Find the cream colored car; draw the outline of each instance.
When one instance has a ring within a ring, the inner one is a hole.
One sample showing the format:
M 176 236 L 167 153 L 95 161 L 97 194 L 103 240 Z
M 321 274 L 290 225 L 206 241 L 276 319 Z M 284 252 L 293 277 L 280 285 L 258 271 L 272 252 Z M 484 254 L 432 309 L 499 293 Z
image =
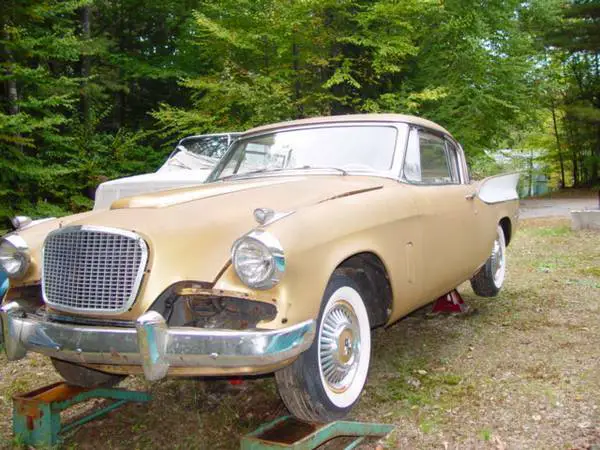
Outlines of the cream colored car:
M 3 237 L 0 246 L 0 262 L 12 280 L 1 311 L 5 349 L 10 360 L 20 359 L 29 351 L 47 354 L 66 381 L 79 385 L 114 384 L 127 374 L 142 374 L 151 381 L 168 376 L 218 376 L 275 373 L 278 389 L 290 412 L 304 420 L 327 421 L 345 416 L 358 400 L 366 380 L 371 358 L 371 329 L 394 322 L 470 279 L 477 294 L 494 297 L 503 285 L 506 263 L 505 249 L 515 233 L 517 208 L 516 175 L 471 182 L 461 147 L 445 129 L 429 121 L 404 115 L 352 115 L 301 120 L 256 128 L 241 135 L 212 172 L 206 185 L 118 199 L 109 210 L 99 210 L 49 221 Z

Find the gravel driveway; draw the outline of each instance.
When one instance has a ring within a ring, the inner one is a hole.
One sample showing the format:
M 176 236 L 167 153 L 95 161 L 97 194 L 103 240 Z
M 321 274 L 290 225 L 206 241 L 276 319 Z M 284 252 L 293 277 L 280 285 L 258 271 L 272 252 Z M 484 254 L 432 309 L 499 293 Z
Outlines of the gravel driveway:
M 520 219 L 550 217 L 569 217 L 572 210 L 591 209 L 598 209 L 598 199 L 593 197 L 579 198 L 537 199 L 524 199 L 520 201 Z

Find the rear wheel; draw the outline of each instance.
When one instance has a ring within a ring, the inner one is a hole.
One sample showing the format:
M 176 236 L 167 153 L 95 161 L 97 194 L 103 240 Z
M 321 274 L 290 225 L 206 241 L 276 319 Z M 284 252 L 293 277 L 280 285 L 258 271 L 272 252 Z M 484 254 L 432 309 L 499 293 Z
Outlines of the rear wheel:
M 84 387 L 111 387 L 116 385 L 126 377 L 122 375 L 116 375 L 98 371 L 69 362 L 53 358 L 50 358 L 55 369 L 59 374 L 68 384 Z
M 337 270 L 332 276 L 325 291 L 317 324 L 317 332 L 313 344 L 293 364 L 275 373 L 279 392 L 289 411 L 296 417 L 309 421 L 326 422 L 343 418 L 359 399 L 365 383 L 370 362 L 371 344 L 370 325 L 366 308 L 358 284 L 341 270 Z
M 471 285 L 475 293 L 480 296 L 487 297 L 492 297 L 497 295 L 503 286 L 506 272 L 506 244 L 504 232 L 502 227 L 498 224 L 497 231 L 497 236 L 494 242 L 491 255 L 486 262 L 471 280 Z

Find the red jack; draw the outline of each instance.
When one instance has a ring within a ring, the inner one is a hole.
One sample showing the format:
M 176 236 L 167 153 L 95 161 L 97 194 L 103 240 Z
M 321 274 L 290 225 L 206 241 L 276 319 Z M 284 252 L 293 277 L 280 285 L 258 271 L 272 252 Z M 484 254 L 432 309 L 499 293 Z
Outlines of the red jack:
M 432 309 L 432 313 L 465 313 L 468 311 L 468 307 L 456 289 L 438 298 L 435 302 Z

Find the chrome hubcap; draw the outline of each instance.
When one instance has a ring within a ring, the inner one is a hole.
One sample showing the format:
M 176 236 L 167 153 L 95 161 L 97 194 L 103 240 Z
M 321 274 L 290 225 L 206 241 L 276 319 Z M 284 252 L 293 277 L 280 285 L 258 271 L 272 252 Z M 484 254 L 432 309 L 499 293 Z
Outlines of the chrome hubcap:
M 494 243 L 493 249 L 491 257 L 491 267 L 494 278 L 494 281 L 498 286 L 503 280 L 505 265 L 505 258 L 503 246 L 501 244 L 499 236 Z
M 329 310 L 323 320 L 323 325 L 319 341 L 319 356 L 323 378 L 331 389 L 338 392 L 344 392 L 351 384 L 358 367 L 360 352 L 360 333 L 358 325 L 358 320 L 352 308 L 345 302 L 340 301 Z

